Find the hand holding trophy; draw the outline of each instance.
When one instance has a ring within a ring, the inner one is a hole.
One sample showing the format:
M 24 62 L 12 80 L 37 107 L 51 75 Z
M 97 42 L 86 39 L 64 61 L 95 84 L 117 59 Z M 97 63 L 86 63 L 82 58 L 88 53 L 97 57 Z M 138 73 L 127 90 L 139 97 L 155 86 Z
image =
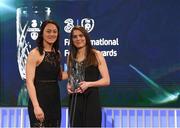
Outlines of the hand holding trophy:
M 72 91 L 75 92 L 75 90 L 79 87 L 79 83 L 83 81 L 84 81 L 85 75 L 85 71 L 83 62 L 78 62 L 77 60 L 73 60 L 71 72 L 71 74 L 69 78 L 69 82 L 72 88 Z
M 72 97 L 70 108 L 70 119 L 71 121 L 70 123 L 73 127 L 72 123 L 74 122 L 75 111 L 76 107 L 77 93 L 78 93 L 77 90 L 80 84 L 79 83 L 83 81 L 84 81 L 85 77 L 85 72 L 84 63 L 82 62 L 78 62 L 77 60 L 73 60 L 72 63 L 72 68 L 69 70 L 71 70 L 71 74 L 68 81 L 69 81 L 69 83 L 71 87 L 70 92 L 72 92 L 71 99 Z

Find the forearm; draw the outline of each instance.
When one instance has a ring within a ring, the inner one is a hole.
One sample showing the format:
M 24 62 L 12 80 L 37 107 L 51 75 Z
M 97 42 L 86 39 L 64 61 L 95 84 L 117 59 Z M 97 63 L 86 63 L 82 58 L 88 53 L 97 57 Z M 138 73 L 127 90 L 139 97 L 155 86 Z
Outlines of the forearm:
M 96 81 L 88 82 L 88 87 L 95 87 L 108 86 L 110 84 L 110 80 L 108 79 L 102 78 Z
M 34 108 L 39 106 L 39 102 L 38 102 L 35 88 L 33 83 L 29 82 L 29 84 L 27 81 L 27 88 L 29 95 L 30 98 L 32 102 Z

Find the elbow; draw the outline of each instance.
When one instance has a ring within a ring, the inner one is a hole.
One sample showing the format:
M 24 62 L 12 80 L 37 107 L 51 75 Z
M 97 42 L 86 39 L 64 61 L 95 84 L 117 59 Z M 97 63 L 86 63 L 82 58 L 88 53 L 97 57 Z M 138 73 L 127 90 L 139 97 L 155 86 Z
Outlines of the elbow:
M 106 79 L 105 85 L 108 86 L 110 85 L 110 79 Z
M 29 88 L 34 84 L 32 80 L 26 79 L 26 84 L 27 90 Z
M 61 80 L 67 80 L 68 79 L 68 75 L 67 72 L 63 72 L 62 75 Z
M 29 83 L 29 82 L 26 78 L 26 82 L 25 80 L 26 83 L 26 87 Z
M 30 81 L 26 79 L 26 87 L 28 88 L 30 84 Z
M 111 85 L 110 84 L 110 80 L 107 81 L 107 86 Z

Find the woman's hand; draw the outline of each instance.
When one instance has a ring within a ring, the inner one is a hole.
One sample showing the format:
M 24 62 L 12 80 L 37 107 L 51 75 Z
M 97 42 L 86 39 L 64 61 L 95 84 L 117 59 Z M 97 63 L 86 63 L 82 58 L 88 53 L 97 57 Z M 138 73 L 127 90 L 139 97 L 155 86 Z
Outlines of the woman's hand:
M 41 122 L 45 121 L 43 120 L 45 119 L 43 109 L 42 111 L 41 107 L 37 106 L 38 107 L 34 107 L 34 112 L 36 119 L 40 121 Z
M 76 90 L 77 93 L 82 93 L 89 88 L 87 87 L 90 87 L 90 82 L 83 81 L 79 83 L 79 86 Z
M 73 92 L 73 88 L 68 82 L 67 87 L 68 94 L 71 94 L 75 92 Z

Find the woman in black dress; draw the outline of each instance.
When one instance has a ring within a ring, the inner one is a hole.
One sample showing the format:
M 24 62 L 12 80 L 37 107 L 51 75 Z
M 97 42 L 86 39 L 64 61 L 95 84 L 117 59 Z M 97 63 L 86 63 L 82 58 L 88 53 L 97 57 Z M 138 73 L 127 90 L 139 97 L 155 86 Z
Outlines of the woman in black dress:
M 75 127 L 100 127 L 101 125 L 101 108 L 99 96 L 98 87 L 106 86 L 110 84 L 110 79 L 106 62 L 101 52 L 92 47 L 88 34 L 84 28 L 79 26 L 77 26 L 72 29 L 70 36 L 70 53 L 68 59 L 68 68 L 69 82 L 67 85 L 67 89 L 70 96 L 69 104 L 70 126 Z M 81 82 L 76 85 L 76 81 Z M 83 75 L 85 76 L 83 77 L 79 77 L 78 75 L 82 76 Z M 76 80 L 74 79 L 79 79 L 78 78 L 82 80 Z M 79 86 L 77 87 L 73 87 L 75 86 Z
M 39 36 L 37 40 L 37 47 L 32 50 L 29 54 L 27 59 L 26 68 L 26 81 L 28 92 L 30 97 L 28 105 L 28 109 L 31 127 L 39 127 L 43 126 L 48 127 L 60 127 L 61 119 L 61 111 L 60 94 L 58 82 L 58 79 L 60 79 L 62 75 L 60 67 L 60 55 L 61 57 L 59 50 L 59 26 L 54 21 L 48 20 L 44 22 L 43 22 L 40 29 Z

